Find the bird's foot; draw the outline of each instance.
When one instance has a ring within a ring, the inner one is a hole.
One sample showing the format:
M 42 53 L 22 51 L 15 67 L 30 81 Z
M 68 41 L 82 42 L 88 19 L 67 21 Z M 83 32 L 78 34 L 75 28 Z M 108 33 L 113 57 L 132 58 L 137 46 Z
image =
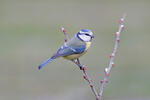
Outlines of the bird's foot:
M 86 66 L 83 66 L 82 69 L 84 71 L 88 70 L 87 69 Z

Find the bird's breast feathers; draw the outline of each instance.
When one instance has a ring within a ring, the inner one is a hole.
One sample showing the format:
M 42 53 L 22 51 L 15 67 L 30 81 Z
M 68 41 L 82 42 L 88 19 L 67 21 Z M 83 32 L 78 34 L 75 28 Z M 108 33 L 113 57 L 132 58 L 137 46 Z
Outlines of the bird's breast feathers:
M 85 50 L 87 51 L 91 45 L 91 42 L 85 42 L 86 44 L 86 49 Z
M 85 54 L 91 45 L 91 42 L 85 42 L 86 46 L 85 50 L 83 50 L 85 51 L 79 54 L 73 54 L 68 56 L 64 56 L 65 59 L 73 60 L 76 59 Z

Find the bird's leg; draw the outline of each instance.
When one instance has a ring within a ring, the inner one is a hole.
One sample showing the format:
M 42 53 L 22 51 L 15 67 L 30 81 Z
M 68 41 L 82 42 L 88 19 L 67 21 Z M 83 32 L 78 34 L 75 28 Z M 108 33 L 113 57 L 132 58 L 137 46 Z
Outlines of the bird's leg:
M 75 59 L 77 60 L 72 60 L 72 62 L 76 64 L 80 69 L 81 71 L 83 68 L 83 67 L 80 62 L 79 58 Z
M 80 66 L 80 70 L 83 70 L 83 64 L 82 66 L 78 57 L 77 60 L 77 64 L 81 65 Z

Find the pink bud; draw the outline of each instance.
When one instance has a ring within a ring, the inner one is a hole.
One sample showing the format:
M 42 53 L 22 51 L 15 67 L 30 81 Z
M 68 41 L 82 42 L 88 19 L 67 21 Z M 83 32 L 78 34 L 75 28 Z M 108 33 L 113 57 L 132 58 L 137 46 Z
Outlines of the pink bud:
M 125 21 L 124 20 L 122 17 L 120 20 L 120 24 L 121 24 Z
M 108 73 L 106 73 L 107 78 L 110 74 Z
M 83 67 L 82 70 L 86 71 L 88 69 L 85 67 Z
M 107 73 L 108 73 L 108 68 L 105 68 L 104 72 Z
M 106 76 L 109 76 L 108 68 L 104 68 L 106 69 L 104 71 Z
M 101 80 L 100 83 L 102 84 L 104 81 L 105 80 Z
M 115 62 L 112 62 L 112 66 L 113 68 L 115 64 L 113 63 Z
M 92 83 L 92 80 L 90 80 L 90 83 Z
M 119 26 L 121 27 L 121 31 L 123 31 L 124 27 L 124 25 Z
M 110 58 L 114 57 L 115 55 L 113 52 L 110 56 Z
M 62 27 L 61 29 L 63 32 L 64 28 L 64 27 Z
M 87 79 L 85 75 L 83 75 L 83 78 L 86 80 Z
M 94 84 L 90 83 L 90 87 L 93 87 L 93 85 Z
M 61 28 L 62 32 L 66 33 L 66 29 L 65 31 L 64 27 Z
M 119 37 L 117 40 L 118 44 L 120 41 Z
M 115 34 L 116 38 L 119 34 L 119 32 L 116 32 Z
M 110 58 L 112 58 L 112 55 L 110 55 Z
M 64 28 L 63 32 L 66 33 L 66 30 Z

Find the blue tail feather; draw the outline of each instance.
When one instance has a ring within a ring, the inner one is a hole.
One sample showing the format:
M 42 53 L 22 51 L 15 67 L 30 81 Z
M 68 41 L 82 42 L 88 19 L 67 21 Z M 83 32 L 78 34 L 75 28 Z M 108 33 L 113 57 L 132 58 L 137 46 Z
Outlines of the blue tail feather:
M 39 70 L 45 66 L 47 64 L 53 60 L 55 59 L 52 57 L 48 59 L 41 64 L 40 64 L 38 68 Z

